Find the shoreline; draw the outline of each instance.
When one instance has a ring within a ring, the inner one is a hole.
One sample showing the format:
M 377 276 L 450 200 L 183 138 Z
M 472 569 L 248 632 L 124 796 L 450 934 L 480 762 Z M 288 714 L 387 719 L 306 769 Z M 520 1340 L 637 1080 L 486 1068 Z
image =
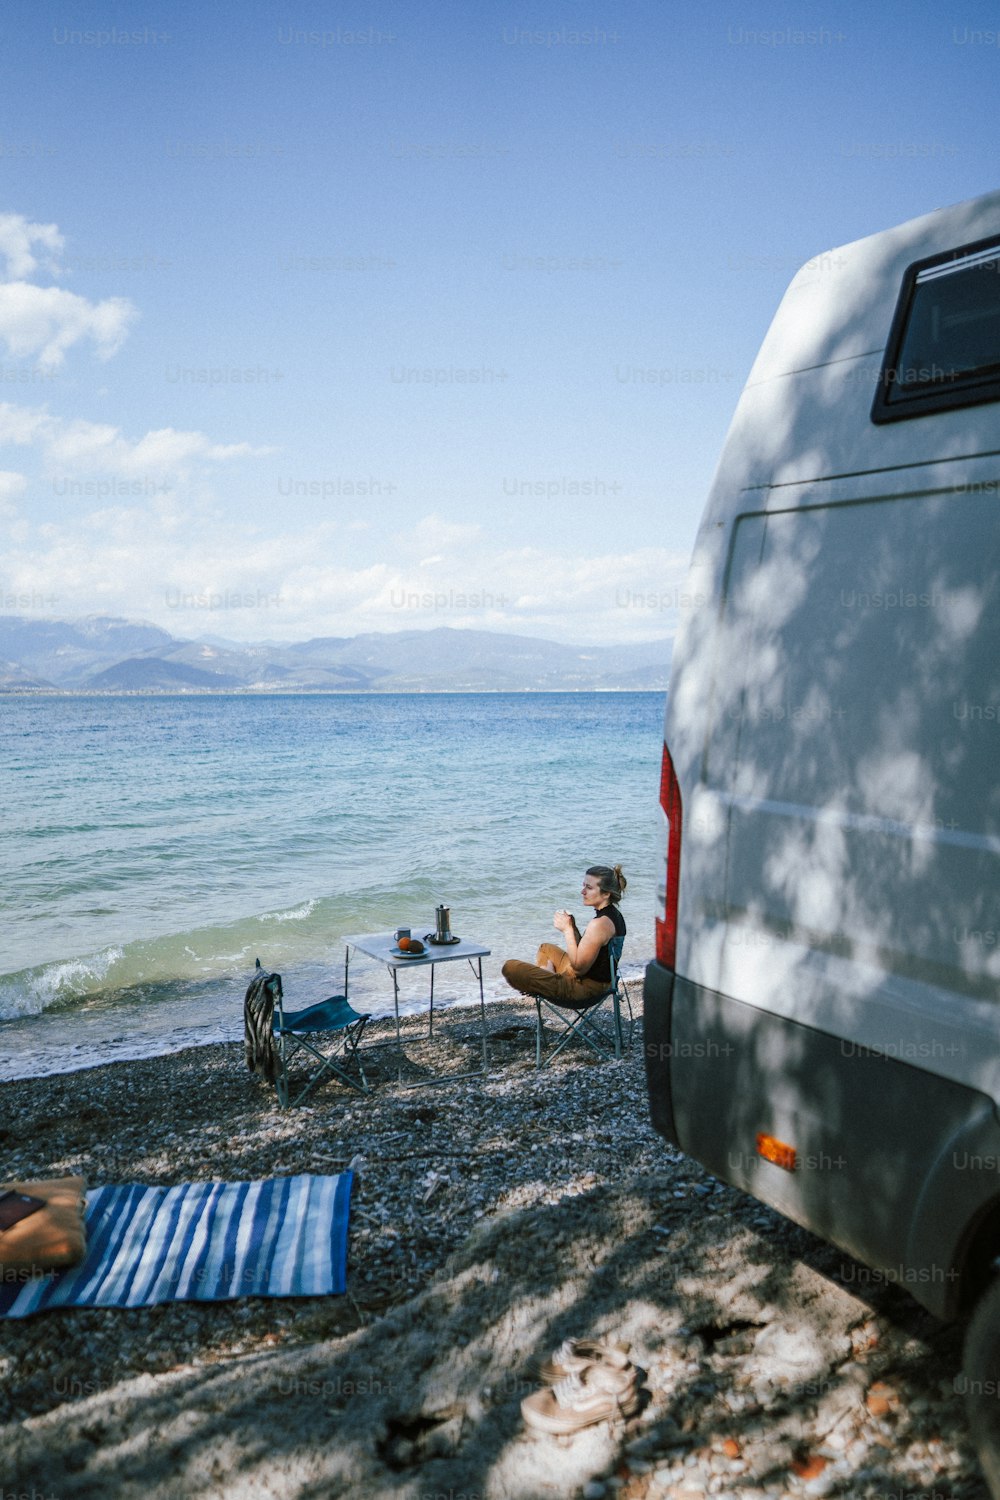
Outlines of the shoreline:
M 187 1023 L 170 1027 L 170 1015 L 162 1014 L 163 1030 L 131 1033 L 124 1041 L 119 1032 L 132 1013 L 124 1006 L 119 1018 L 114 1008 L 103 1012 L 102 1021 L 106 1034 L 71 1043 L 57 1042 L 51 1046 L 53 1060 L 38 1070 L 39 1047 L 45 1049 L 44 1029 L 59 1030 L 71 1028 L 80 1007 L 94 1000 L 93 996 L 81 997 L 81 1001 L 62 1001 L 37 1013 L 0 1018 L 0 1083 L 68 1076 L 107 1065 L 173 1055 L 177 1050 L 243 1043 L 242 989 L 237 1000 L 232 999 L 240 985 L 223 975 L 219 981 L 220 988 L 225 988 L 231 1007 L 227 1016 L 202 1025 Z M 492 1008 L 509 1003 L 514 994 L 498 975 L 484 975 L 487 1022 Z M 652 955 L 622 964 L 622 979 L 632 997 L 641 998 L 644 970 L 652 959 Z M 478 996 L 460 996 L 454 1000 L 435 1003 L 435 1014 L 477 1008 Z M 375 1020 L 384 1021 L 394 1016 L 391 1000 L 379 1000 L 370 1012 Z M 402 1000 L 400 1018 L 424 1015 L 423 1000 Z M 19 1036 L 24 1055 L 11 1059 L 3 1045 L 6 1038 L 8 1048 Z M 86 1057 L 58 1056 L 68 1047 L 86 1050 Z M 152 1001 L 146 1014 L 155 1015 L 157 1002 Z M 185 1001 L 160 1003 L 186 1005 Z M 29 1071 L 13 1071 L 27 1066 Z

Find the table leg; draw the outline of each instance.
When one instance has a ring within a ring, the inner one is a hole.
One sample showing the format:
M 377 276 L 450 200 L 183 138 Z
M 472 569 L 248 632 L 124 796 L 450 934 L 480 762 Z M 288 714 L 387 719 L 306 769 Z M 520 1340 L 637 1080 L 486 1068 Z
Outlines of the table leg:
M 434 999 L 434 980 L 436 965 L 432 962 L 431 966 L 430 983 L 430 1004 L 429 1027 L 429 1037 L 433 1038 Z
M 398 975 L 396 967 L 391 965 L 393 984 L 395 1020 L 397 1044 L 398 1072 L 397 1082 L 402 1084 L 402 1058 L 401 1035 L 398 995 Z
M 485 1077 L 487 1071 L 487 1054 L 485 1008 L 482 973 L 482 959 L 480 955 L 477 962 L 480 997 L 481 1022 L 482 1062 L 482 1071 Z

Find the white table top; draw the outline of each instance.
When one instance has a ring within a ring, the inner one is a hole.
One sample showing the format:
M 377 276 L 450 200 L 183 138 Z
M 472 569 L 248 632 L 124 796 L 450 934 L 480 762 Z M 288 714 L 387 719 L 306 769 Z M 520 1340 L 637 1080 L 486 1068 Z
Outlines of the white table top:
M 411 959 L 395 952 L 395 941 L 393 932 L 344 936 L 343 941 L 347 947 L 352 947 L 394 968 L 418 967 L 463 958 L 471 958 L 489 955 L 492 950 L 469 939 L 461 939 L 455 944 L 437 946 L 429 943 L 425 944 L 425 952 Z M 411 931 L 423 941 L 423 936 L 418 926 L 411 926 Z

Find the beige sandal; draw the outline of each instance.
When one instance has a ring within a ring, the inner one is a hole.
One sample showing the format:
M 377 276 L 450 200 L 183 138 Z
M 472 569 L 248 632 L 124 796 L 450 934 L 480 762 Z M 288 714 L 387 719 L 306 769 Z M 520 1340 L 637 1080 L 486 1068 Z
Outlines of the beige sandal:
M 553 1385 L 522 1399 L 521 1408 L 524 1421 L 536 1430 L 555 1435 L 569 1434 L 595 1423 L 617 1417 L 628 1417 L 640 1408 L 640 1393 L 635 1371 L 612 1370 L 606 1366 L 590 1363 L 579 1373 L 570 1373 Z
M 633 1371 L 634 1367 L 628 1357 L 627 1346 L 606 1343 L 598 1340 L 567 1338 L 538 1368 L 538 1378 L 548 1384 L 552 1384 L 570 1374 L 581 1374 L 589 1365 L 598 1365 L 614 1371 L 628 1373 Z

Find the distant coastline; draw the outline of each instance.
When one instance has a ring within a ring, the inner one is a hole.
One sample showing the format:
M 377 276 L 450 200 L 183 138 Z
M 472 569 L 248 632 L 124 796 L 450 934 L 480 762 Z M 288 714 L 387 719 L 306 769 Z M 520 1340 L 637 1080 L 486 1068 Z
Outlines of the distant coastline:
M 615 645 L 570 645 L 536 637 L 444 626 L 284 642 L 236 642 L 212 635 L 195 639 L 176 637 L 153 623 L 108 616 L 56 619 L 0 615 L 0 695 L 6 697 L 217 696 L 348 695 L 664 691 L 668 683 L 672 643 L 670 639 Z

